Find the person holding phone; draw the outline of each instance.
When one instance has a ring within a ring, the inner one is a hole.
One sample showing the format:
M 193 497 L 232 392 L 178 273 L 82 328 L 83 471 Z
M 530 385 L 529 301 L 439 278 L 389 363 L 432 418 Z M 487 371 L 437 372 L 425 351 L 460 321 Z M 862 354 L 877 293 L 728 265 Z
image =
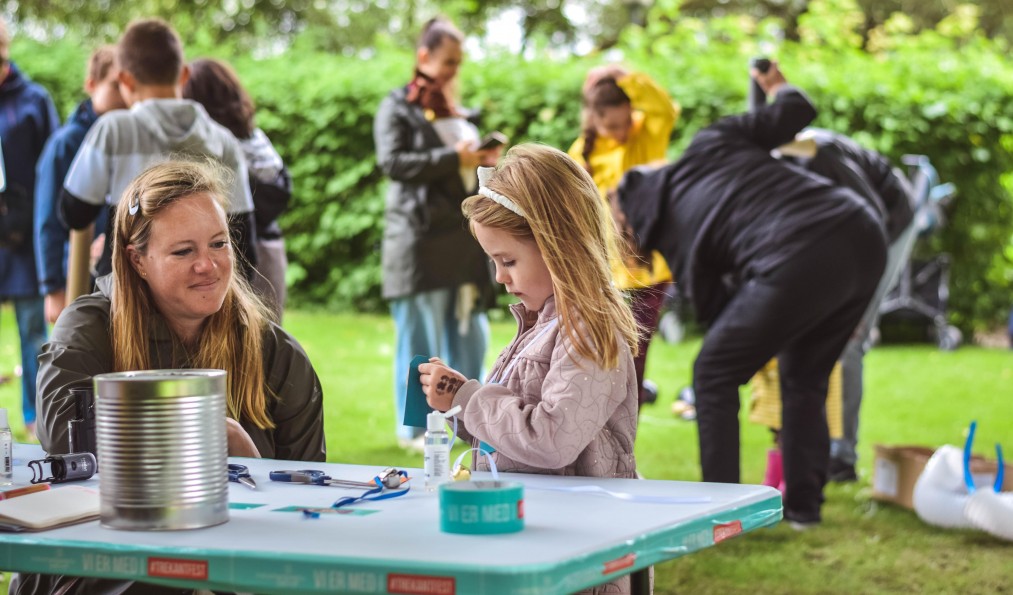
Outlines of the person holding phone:
M 644 73 L 630 72 L 618 65 L 612 64 L 591 69 L 583 85 L 583 133 L 569 149 L 569 154 L 591 174 L 604 200 L 609 189 L 615 188 L 625 172 L 633 167 L 665 160 L 672 131 L 679 117 L 680 108 L 665 90 Z M 661 309 L 672 281 L 672 275 L 662 256 L 656 251 L 645 260 L 631 256 L 612 264 L 613 278 L 618 288 L 626 293 L 641 332 L 635 364 L 639 389 L 639 405 L 657 400 L 657 389 L 650 381 L 644 382 L 646 358 L 651 337 L 657 326 Z
M 385 214 L 385 229 L 382 244 L 383 296 L 389 300 L 396 329 L 394 384 L 396 433 L 402 447 L 422 451 L 422 429 L 402 425 L 408 369 L 414 355 L 438 356 L 469 377 L 482 377 L 482 365 L 490 337 L 485 309 L 492 299 L 494 290 L 488 262 L 477 241 L 470 235 L 460 205 L 477 187 L 476 167 L 496 164 L 501 148 L 479 149 L 479 132 L 458 103 L 453 92 L 463 55 L 463 34 L 447 20 L 435 17 L 425 24 L 417 46 L 415 72 L 409 83 L 392 91 L 381 103 L 373 125 L 378 165 L 390 179 Z

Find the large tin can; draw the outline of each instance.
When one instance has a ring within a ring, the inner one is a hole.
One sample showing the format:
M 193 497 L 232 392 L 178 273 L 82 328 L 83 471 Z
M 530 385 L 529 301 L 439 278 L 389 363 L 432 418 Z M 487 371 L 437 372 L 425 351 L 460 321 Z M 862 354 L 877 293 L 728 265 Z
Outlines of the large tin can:
M 171 530 L 200 528 L 225 523 L 228 519 L 228 494 L 226 416 L 226 372 L 222 370 L 193 369 L 189 370 L 159 370 L 95 375 L 97 446 L 101 462 L 100 483 L 101 524 L 107 528 L 133 530 Z

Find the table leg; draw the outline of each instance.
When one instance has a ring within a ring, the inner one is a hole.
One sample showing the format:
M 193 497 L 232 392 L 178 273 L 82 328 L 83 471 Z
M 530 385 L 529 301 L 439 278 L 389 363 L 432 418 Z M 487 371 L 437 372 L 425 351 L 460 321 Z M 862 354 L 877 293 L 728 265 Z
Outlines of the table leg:
M 631 595 L 651 595 L 650 586 L 650 574 L 651 566 L 643 569 L 635 571 L 630 575 L 631 585 Z

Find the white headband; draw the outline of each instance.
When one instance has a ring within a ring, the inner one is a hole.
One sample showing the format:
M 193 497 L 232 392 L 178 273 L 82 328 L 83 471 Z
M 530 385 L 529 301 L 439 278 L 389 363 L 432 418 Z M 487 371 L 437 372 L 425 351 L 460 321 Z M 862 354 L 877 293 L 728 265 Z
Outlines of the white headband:
M 479 185 L 478 193 L 494 201 L 515 213 L 523 218 L 527 217 L 521 208 L 509 198 L 487 187 L 487 183 L 495 171 L 495 167 L 483 167 L 479 166 L 477 170 Z

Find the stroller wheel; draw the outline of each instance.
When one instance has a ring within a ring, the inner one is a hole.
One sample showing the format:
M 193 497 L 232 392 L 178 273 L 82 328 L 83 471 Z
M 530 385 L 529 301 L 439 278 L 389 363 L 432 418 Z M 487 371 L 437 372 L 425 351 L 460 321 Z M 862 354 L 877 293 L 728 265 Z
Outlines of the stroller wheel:
M 946 351 L 952 351 L 958 348 L 962 341 L 962 334 L 960 330 L 954 326 L 950 325 L 946 325 L 939 334 L 937 341 L 939 349 Z

